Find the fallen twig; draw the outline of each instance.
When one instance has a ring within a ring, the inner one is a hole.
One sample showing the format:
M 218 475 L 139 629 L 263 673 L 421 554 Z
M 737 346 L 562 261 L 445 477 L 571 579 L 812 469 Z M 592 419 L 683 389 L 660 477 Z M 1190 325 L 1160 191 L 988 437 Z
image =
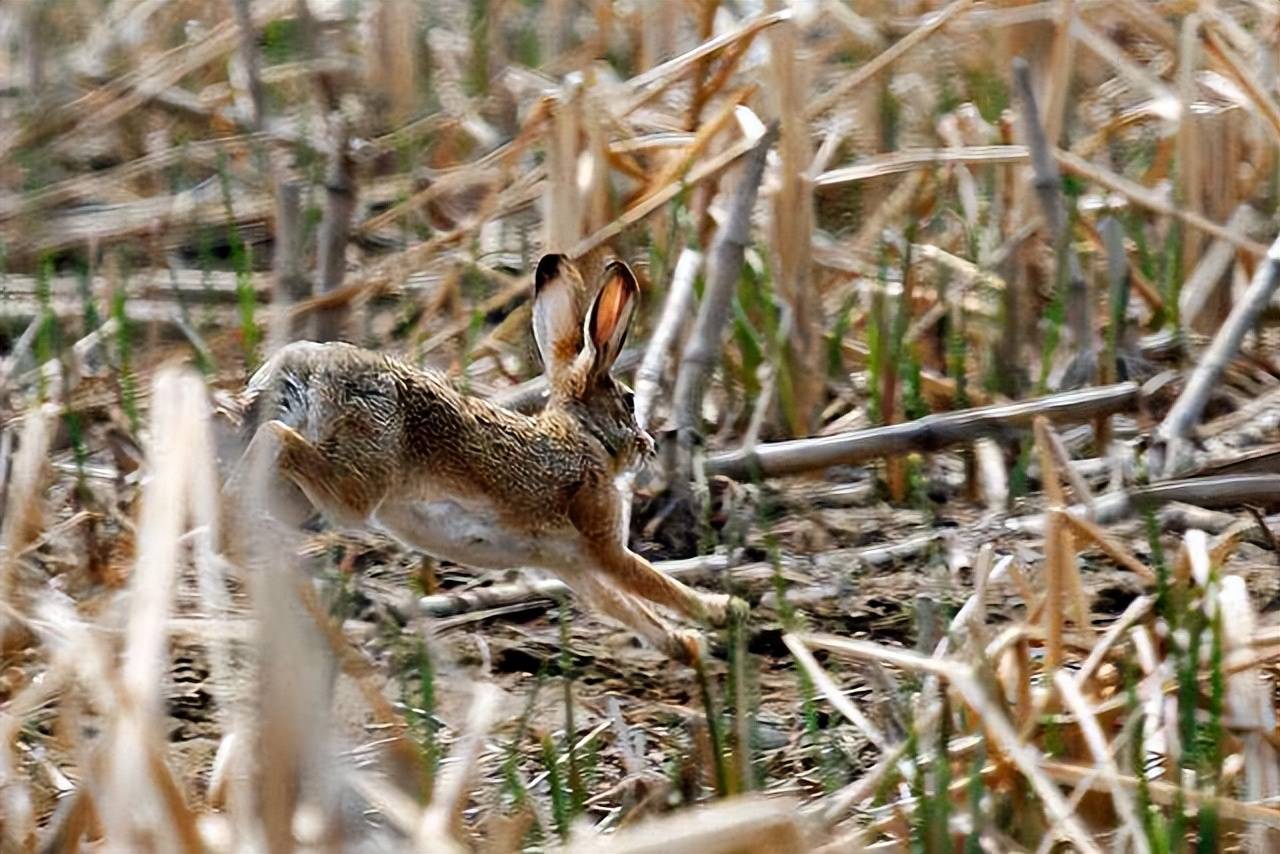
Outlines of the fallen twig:
M 1124 518 L 1141 509 L 1144 504 L 1154 507 L 1171 502 L 1178 502 L 1210 508 L 1236 507 L 1247 504 L 1280 506 L 1280 475 L 1263 474 L 1216 477 L 1198 477 L 1134 487 L 1124 492 L 1107 494 L 1094 499 L 1092 521 L 1098 524 L 1109 524 Z M 1008 519 L 1005 524 L 1011 529 L 1031 533 L 1043 533 L 1045 522 L 1044 514 Z M 1071 516 L 1084 517 L 1090 510 L 1083 505 L 1074 505 L 1065 510 Z
M 757 476 L 776 477 L 914 451 L 932 451 L 1012 429 L 1026 429 L 1036 415 L 1043 415 L 1053 422 L 1074 422 L 1089 421 L 1102 415 L 1135 409 L 1139 401 L 1139 387 L 1132 382 L 1068 392 L 1019 402 L 931 415 L 909 422 L 828 436 L 758 445 L 753 451 L 737 450 L 710 455 L 706 463 L 706 473 L 741 479 Z

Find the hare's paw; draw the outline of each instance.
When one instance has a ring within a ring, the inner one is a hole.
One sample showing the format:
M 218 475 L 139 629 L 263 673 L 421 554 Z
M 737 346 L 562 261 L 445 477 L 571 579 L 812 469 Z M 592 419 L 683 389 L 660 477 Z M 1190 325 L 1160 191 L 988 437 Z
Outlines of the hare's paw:
M 293 428 L 279 420 L 274 419 L 265 423 L 264 426 L 283 446 L 296 448 L 310 445 L 306 439 Z
M 731 623 L 741 623 L 745 621 L 750 611 L 749 605 L 743 600 L 736 597 L 724 594 L 702 594 L 701 599 L 705 619 L 714 627 L 722 627 Z
M 705 639 L 701 633 L 693 630 L 673 630 L 668 635 L 665 652 L 674 660 L 691 667 L 696 667 L 706 654 L 706 644 Z

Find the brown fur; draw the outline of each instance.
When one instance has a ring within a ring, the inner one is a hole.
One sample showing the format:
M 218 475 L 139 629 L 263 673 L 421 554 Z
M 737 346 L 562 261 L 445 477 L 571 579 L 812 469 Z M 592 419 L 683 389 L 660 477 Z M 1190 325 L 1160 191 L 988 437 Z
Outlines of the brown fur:
M 641 600 L 675 610 L 688 618 L 723 622 L 729 614 L 730 598 L 699 593 L 661 573 L 625 546 L 616 474 L 652 449 L 651 439 L 634 424 L 629 392 L 609 375 L 639 294 L 633 275 L 618 261 L 607 266 L 600 295 L 588 310 L 584 333 L 581 277 L 566 258 L 549 256 L 540 262 L 535 279 L 535 320 L 551 386 L 549 405 L 537 416 L 522 415 L 458 392 L 442 374 L 418 369 L 401 360 L 343 344 L 295 343 L 280 350 L 251 380 L 244 394 L 256 432 L 249 451 L 266 447 L 274 469 L 333 521 L 347 526 L 380 525 L 410 545 L 450 549 L 481 563 L 504 563 L 510 554 L 556 572 L 598 609 L 628 625 L 673 656 L 688 662 L 697 652 L 697 636 L 671 627 Z M 244 473 L 228 482 L 229 492 L 244 494 Z M 296 508 L 283 508 L 276 515 L 297 517 Z M 272 494 L 285 494 L 277 483 Z

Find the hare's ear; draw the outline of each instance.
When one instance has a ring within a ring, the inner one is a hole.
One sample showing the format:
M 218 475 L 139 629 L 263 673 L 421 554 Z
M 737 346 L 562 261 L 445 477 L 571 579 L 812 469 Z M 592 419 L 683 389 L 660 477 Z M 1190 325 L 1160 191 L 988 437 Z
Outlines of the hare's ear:
M 533 332 L 548 380 L 554 381 L 572 364 L 582 346 L 581 307 L 582 280 L 575 267 L 563 254 L 547 254 L 540 259 L 534 275 Z
M 621 352 L 639 297 L 639 288 L 633 273 L 623 261 L 615 260 L 607 264 L 604 272 L 603 283 L 587 315 L 584 326 L 584 334 L 587 344 L 592 349 L 592 371 L 597 374 L 608 372 Z

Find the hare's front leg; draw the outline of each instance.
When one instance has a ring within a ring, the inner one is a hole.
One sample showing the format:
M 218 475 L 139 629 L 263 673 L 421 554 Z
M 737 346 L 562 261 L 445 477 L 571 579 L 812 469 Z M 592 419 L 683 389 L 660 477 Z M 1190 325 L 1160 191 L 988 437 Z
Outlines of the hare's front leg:
M 583 548 L 591 563 L 623 590 L 649 601 L 674 610 L 690 619 L 707 622 L 715 626 L 725 625 L 733 614 L 745 615 L 746 604 L 728 595 L 702 593 L 657 570 L 647 560 L 631 551 L 624 542 L 624 533 L 620 531 L 619 495 L 610 484 L 605 488 L 583 490 L 575 496 L 570 509 L 570 517 L 582 540 Z
M 705 622 L 717 627 L 725 625 L 734 613 L 745 613 L 746 603 L 725 594 L 711 594 L 700 592 L 657 570 L 651 563 L 619 543 L 613 546 L 595 547 L 594 551 L 598 564 L 608 577 L 625 590 L 639 597 L 674 610 L 693 620 Z
M 700 632 L 674 627 L 652 610 L 644 601 L 610 584 L 608 579 L 595 575 L 589 569 L 582 573 L 575 573 L 565 578 L 572 588 L 596 610 L 629 628 L 674 660 L 694 667 L 702 655 L 704 642 Z

